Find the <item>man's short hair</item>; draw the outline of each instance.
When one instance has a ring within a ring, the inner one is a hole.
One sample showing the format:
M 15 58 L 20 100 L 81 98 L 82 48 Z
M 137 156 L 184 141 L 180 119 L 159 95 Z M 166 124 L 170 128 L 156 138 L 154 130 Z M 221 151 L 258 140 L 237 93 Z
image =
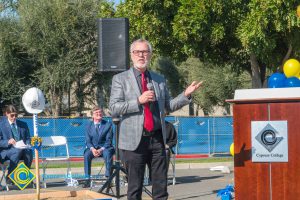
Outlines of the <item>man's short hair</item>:
M 148 41 L 144 39 L 138 39 L 134 41 L 133 41 L 131 45 L 130 46 L 130 52 L 134 51 L 133 50 L 133 46 L 134 47 L 136 43 L 146 43 L 151 54 L 152 52 L 152 47 L 149 41 Z
M 8 113 L 18 113 L 18 111 L 15 106 L 11 105 L 7 105 L 5 108 L 5 112 Z
M 101 110 L 102 112 L 102 109 L 98 106 L 94 106 L 92 109 L 91 113 L 93 116 L 93 112 L 98 111 L 96 110 Z

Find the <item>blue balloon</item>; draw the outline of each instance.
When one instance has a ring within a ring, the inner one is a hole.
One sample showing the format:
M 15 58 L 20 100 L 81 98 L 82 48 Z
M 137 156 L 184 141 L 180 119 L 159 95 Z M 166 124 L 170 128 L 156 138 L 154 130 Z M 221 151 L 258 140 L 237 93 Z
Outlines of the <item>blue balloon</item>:
M 285 87 L 285 82 L 287 78 L 286 77 L 283 73 L 273 73 L 268 79 L 268 88 L 280 88 Z
M 290 77 L 286 79 L 285 82 L 285 87 L 300 87 L 300 80 L 296 77 Z

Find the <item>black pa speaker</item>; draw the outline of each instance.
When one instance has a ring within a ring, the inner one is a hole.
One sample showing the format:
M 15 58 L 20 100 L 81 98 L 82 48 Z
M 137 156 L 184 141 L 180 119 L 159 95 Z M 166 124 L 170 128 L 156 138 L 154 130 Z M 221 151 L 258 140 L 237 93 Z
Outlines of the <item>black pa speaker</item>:
M 98 32 L 98 71 L 125 71 L 129 66 L 129 20 L 126 18 L 97 18 Z

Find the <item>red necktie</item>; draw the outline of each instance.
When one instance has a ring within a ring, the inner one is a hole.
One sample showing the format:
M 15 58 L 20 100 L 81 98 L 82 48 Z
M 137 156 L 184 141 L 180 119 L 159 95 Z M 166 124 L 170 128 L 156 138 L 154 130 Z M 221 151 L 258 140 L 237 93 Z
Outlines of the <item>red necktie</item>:
M 145 103 L 144 106 L 144 128 L 148 131 L 152 131 L 154 126 L 153 116 L 150 110 L 150 108 L 149 103 Z M 142 86 L 142 91 L 144 92 L 148 90 L 147 85 L 147 81 L 144 73 L 142 73 L 142 80 L 141 78 Z

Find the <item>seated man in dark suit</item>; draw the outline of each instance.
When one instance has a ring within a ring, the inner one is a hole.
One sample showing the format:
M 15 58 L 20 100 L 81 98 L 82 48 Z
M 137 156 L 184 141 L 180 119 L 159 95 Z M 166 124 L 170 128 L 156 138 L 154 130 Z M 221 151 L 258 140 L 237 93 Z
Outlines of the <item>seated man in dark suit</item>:
M 91 163 L 93 158 L 99 157 L 103 157 L 105 161 L 105 176 L 108 177 L 110 176 L 110 169 L 112 165 L 112 159 L 114 152 L 114 148 L 112 144 L 113 134 L 112 124 L 107 121 L 102 119 L 103 115 L 102 109 L 98 107 L 94 107 L 92 111 L 92 121 L 87 125 L 86 129 L 85 138 L 87 147 L 84 152 L 84 170 L 86 178 L 90 178 L 91 174 Z
M 167 161 L 167 166 L 169 166 L 170 158 L 171 154 L 173 154 L 175 153 L 173 149 L 173 147 L 175 147 L 177 143 L 177 132 L 174 126 L 171 122 L 165 121 L 166 125 L 166 145 L 165 145 Z
M 28 127 L 26 123 L 19 120 L 17 118 L 18 113 L 16 108 L 12 105 L 8 105 L 5 110 L 5 116 L 1 119 L 0 124 L 0 156 L 2 161 L 9 160 L 10 162 L 8 170 L 8 175 L 13 171 L 18 164 L 19 160 L 24 160 L 24 163 L 29 169 L 32 163 L 33 155 L 32 149 L 23 149 L 15 148 L 16 142 L 23 140 L 24 143 L 30 145 L 30 135 Z M 6 181 L 11 182 L 9 179 Z

